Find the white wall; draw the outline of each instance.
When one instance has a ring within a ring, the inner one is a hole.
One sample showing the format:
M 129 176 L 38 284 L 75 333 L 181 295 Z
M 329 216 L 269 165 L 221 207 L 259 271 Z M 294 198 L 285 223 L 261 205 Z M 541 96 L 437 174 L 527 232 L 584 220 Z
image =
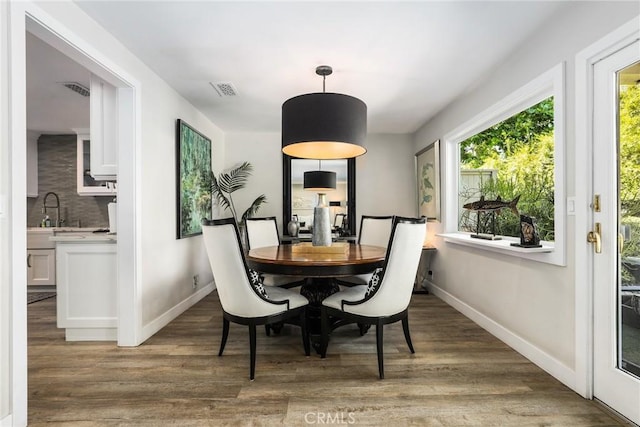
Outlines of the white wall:
M 417 216 L 417 199 L 414 157 L 415 153 L 412 140 L 410 135 L 390 134 L 368 134 L 366 143 L 367 153 L 356 159 L 356 171 L 357 185 L 356 189 L 357 211 L 357 227 L 359 228 L 361 215 L 390 215 Z
M 356 159 L 356 194 L 357 228 L 362 214 L 375 215 L 393 215 L 416 216 L 414 149 L 411 135 L 391 135 L 369 134 L 366 143 L 367 153 Z M 244 211 L 257 196 L 264 193 L 267 197 L 268 203 L 260 209 L 258 216 L 276 216 L 280 232 L 282 233 L 282 158 L 280 133 L 226 133 L 226 156 L 224 168 L 229 169 L 244 161 L 250 162 L 254 168 L 254 176 L 250 178 L 246 188 L 234 194 L 234 202 L 240 211 Z M 216 170 L 216 176 L 221 170 Z
M 232 168 L 246 161 L 253 165 L 253 171 L 245 189 L 233 193 L 233 198 L 239 217 L 261 193 L 266 195 L 267 203 L 262 205 L 257 215 L 261 217 L 273 216 L 277 218 L 278 228 L 282 234 L 282 164 L 281 141 L 280 133 L 259 133 L 231 132 L 225 134 L 225 157 L 223 167 L 216 167 L 214 171 L 217 177 L 221 172 Z M 229 211 L 224 211 L 220 209 L 220 217 L 227 217 L 231 215 Z M 217 153 L 213 153 L 214 159 Z
M 576 375 L 585 375 L 574 371 L 576 354 L 575 343 L 574 301 L 576 284 L 573 273 L 576 261 L 574 257 L 574 220 L 570 215 L 567 219 L 567 267 L 559 267 L 445 243 L 440 239 L 435 240 L 438 252 L 432 263 L 436 290 L 501 337 L 568 385 L 573 387 Z M 639 5 L 634 2 L 588 2 L 573 4 L 561 15 L 555 17 L 487 76 L 478 79 L 474 89 L 452 104 L 417 132 L 414 139 L 416 151 L 451 131 L 548 69 L 562 61 L 566 61 L 566 157 L 567 195 L 572 197 L 576 185 L 572 160 L 581 143 L 574 138 L 574 56 L 582 49 L 639 13 Z M 444 188 L 445 197 L 456 197 L 456 189 Z M 442 230 L 441 224 L 435 222 L 432 228 Z

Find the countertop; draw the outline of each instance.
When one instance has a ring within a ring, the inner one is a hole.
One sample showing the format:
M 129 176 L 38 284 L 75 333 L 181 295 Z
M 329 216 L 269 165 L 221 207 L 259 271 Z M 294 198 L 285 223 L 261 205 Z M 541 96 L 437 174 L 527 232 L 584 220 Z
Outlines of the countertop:
M 32 232 L 49 233 L 82 232 L 87 232 L 89 233 L 101 229 L 97 227 L 27 227 L 27 231 Z
M 49 241 L 60 243 L 115 243 L 117 240 L 117 235 L 105 232 L 94 233 L 94 231 L 100 229 L 96 228 L 50 227 L 52 228 L 36 228 L 28 231 L 34 231 L 42 233 L 48 232 L 52 234 L 48 238 Z
M 67 234 L 61 235 L 56 235 L 49 237 L 49 240 L 58 243 L 117 243 L 117 236 L 114 234 L 110 234 L 102 233 L 98 234 L 92 233 L 71 233 Z

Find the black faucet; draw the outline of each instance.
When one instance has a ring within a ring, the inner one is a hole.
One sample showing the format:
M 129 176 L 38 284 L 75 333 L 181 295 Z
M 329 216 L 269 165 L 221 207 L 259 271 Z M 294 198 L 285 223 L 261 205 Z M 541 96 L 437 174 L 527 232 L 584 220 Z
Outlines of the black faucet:
M 54 208 L 56 211 L 56 216 L 55 227 L 59 227 L 61 225 L 60 214 L 60 203 L 58 195 L 54 192 L 49 192 L 45 195 L 43 203 L 42 213 L 45 214 L 47 213 L 47 208 Z M 55 198 L 55 205 L 51 206 L 47 206 L 47 198 L 52 194 Z

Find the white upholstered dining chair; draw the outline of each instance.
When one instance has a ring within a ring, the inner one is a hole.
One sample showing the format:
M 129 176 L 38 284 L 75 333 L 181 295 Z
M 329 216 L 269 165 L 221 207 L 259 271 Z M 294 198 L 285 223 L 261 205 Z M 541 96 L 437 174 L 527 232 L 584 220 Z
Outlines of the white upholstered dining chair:
M 268 246 L 280 246 L 279 234 L 275 217 L 264 217 L 262 218 L 246 218 L 246 227 L 248 250 Z M 288 288 L 299 286 L 303 284 L 302 280 L 283 275 L 260 273 L 264 286 L 278 286 Z
M 392 230 L 383 267 L 375 271 L 368 285 L 361 285 L 347 288 L 328 297 L 322 301 L 321 314 L 321 357 L 325 359 L 329 340 L 329 318 L 337 318 L 346 323 L 354 323 L 375 325 L 379 375 L 380 379 L 384 379 L 383 344 L 383 329 L 385 324 L 402 321 L 404 336 L 411 353 L 414 353 L 409 331 L 408 310 L 426 231 L 426 220 L 422 218 L 414 218 L 394 217 Z
M 380 216 L 362 215 L 361 220 L 358 238 L 358 244 L 378 246 L 385 248 L 387 247 L 392 228 L 393 216 Z M 344 286 L 367 285 L 371 279 L 372 273 L 363 274 L 339 278 L 336 283 Z
M 249 326 L 250 344 L 250 380 L 255 378 L 256 345 L 256 325 L 267 325 L 279 322 L 293 323 L 300 326 L 305 354 L 309 357 L 310 351 L 309 337 L 306 326 L 306 308 L 309 301 L 298 293 L 278 287 L 265 288 L 259 280 L 258 275 L 247 267 L 238 229 L 235 219 L 203 220 L 202 225 L 204 241 L 223 312 L 223 332 L 218 356 L 222 356 L 229 332 L 229 321 Z

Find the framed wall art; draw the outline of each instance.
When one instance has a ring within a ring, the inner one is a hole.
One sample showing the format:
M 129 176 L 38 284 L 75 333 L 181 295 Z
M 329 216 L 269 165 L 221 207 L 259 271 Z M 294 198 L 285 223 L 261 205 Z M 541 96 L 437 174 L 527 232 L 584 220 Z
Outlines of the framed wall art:
M 211 189 L 212 156 L 211 149 L 211 140 L 180 119 L 177 119 L 177 139 L 176 148 L 177 170 L 177 239 L 198 235 L 202 233 L 201 222 L 203 218 L 210 219 L 212 214 Z
M 420 216 L 424 216 L 431 221 L 440 221 L 440 207 L 441 203 L 440 186 L 440 153 L 439 146 L 440 141 L 436 140 L 415 155 L 418 211 Z

